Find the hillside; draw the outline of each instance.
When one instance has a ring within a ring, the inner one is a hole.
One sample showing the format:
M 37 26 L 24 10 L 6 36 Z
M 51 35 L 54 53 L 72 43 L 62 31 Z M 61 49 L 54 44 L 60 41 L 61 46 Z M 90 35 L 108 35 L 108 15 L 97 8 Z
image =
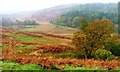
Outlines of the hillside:
M 81 23 L 80 20 L 80 19 L 84 18 L 88 20 L 90 22 L 96 19 L 110 19 L 114 24 L 118 24 L 118 13 L 117 8 L 118 10 L 117 4 L 111 3 L 106 4 L 98 3 L 92 3 L 94 4 L 90 4 L 80 5 L 72 8 L 75 10 L 70 11 L 59 16 L 53 19 L 52 19 L 51 23 L 59 25 L 61 25 L 73 27 L 79 27 Z
M 62 6 L 58 6 L 46 9 L 38 11 L 37 11 L 33 14 L 32 14 L 31 18 L 34 19 L 41 21 L 52 21 L 50 20 L 60 15 L 70 11 L 71 10 L 73 5 L 60 5 Z
M 84 15 L 87 14 L 91 14 L 87 16 L 91 16 L 94 11 L 95 15 L 96 13 L 99 14 L 104 14 L 101 16 L 107 15 L 105 14 L 112 15 L 110 14 L 117 16 L 117 4 L 113 3 L 104 3 L 106 4 L 100 3 L 92 3 L 90 4 L 76 4 L 62 5 L 49 8 L 41 10 L 35 11 L 22 12 L 13 14 L 5 15 L 2 16 L 4 17 L 8 17 L 14 19 L 21 19 L 19 20 L 23 19 L 22 20 L 26 19 L 30 19 L 40 21 L 49 22 L 55 18 L 55 20 L 57 16 L 58 17 L 62 15 L 68 15 L 68 17 L 70 13 L 74 15 L 74 11 L 75 12 L 79 11 L 76 14 L 77 17 L 79 12 L 80 15 L 80 12 L 85 13 Z M 115 20 L 118 18 L 114 18 Z M 100 16 L 95 17 L 97 18 Z
M 0 59 L 1 59 L 0 63 L 3 63 L 2 70 L 40 70 L 40 71 L 43 70 L 79 70 L 110 70 L 108 69 L 115 70 L 119 70 L 120 68 L 120 64 L 119 60 L 108 60 L 104 61 L 99 59 L 98 60 L 90 59 L 82 59 L 85 57 L 77 53 L 78 49 L 74 47 L 74 45 L 70 42 L 72 42 L 72 38 L 73 32 L 76 32 L 76 30 L 68 27 L 66 28 L 63 26 L 56 26 L 53 24 L 42 24 L 42 25 L 31 27 L 18 28 L 13 30 L 14 29 L 9 29 L 8 27 L 0 26 L 4 29 L 2 29 L 2 34 L 0 34 L 1 37 L 2 35 L 2 40 L 0 40 L 0 43 L 2 43 L 2 55 L 0 55 Z
M 47 22 L 52 21 L 50 20 L 62 14 L 70 11 L 72 7 L 73 6 L 75 5 L 59 5 L 61 6 L 57 6 L 45 9 L 35 11 L 21 12 L 17 13 L 9 14 L 0 15 L 0 17 L 5 17 L 6 19 L 6 17 L 11 19 L 14 20 L 18 19 L 19 20 L 32 20 L 30 19 L 44 22 Z

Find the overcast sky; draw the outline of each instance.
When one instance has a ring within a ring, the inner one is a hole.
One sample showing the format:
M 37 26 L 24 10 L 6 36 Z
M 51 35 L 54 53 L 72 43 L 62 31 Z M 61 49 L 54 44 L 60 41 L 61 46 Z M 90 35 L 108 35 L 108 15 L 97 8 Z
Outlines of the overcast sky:
M 19 12 L 26 11 L 38 10 L 47 8 L 60 5 L 69 4 L 73 4 L 77 3 L 81 4 L 88 3 L 117 3 L 120 1 L 118 0 L 0 0 L 0 14 L 6 14 Z

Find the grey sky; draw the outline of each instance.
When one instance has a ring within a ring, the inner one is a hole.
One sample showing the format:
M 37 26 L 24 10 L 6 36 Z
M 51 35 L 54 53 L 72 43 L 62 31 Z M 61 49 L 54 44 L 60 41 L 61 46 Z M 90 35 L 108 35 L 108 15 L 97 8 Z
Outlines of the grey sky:
M 0 0 L 0 14 L 7 14 L 12 13 L 25 11 L 38 10 L 51 7 L 60 5 L 77 3 L 81 4 L 88 3 L 116 3 L 120 1 L 118 0 Z

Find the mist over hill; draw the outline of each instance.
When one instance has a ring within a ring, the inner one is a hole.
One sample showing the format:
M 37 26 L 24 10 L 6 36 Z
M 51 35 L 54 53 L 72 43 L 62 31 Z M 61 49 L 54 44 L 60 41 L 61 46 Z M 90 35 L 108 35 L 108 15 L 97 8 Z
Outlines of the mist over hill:
M 33 20 L 42 21 L 49 22 L 54 19 L 58 19 L 58 17 L 63 16 L 63 15 L 68 17 L 71 16 L 73 17 L 73 15 L 75 16 L 79 16 L 81 15 L 79 14 L 84 15 L 80 17 L 84 17 L 85 15 L 92 16 L 92 14 L 94 15 L 97 14 L 97 13 L 100 14 L 104 14 L 101 16 L 105 17 L 103 16 L 108 15 L 106 18 L 112 17 L 111 14 L 115 15 L 116 17 L 113 19 L 117 20 L 117 15 L 118 5 L 115 3 L 91 3 L 89 4 L 73 4 L 65 5 L 57 6 L 41 10 L 36 11 L 22 12 L 13 14 L 3 15 L 1 16 L 3 17 L 7 17 L 12 19 L 13 20 L 18 20 L 16 19 L 23 20 Z M 100 16 L 95 17 L 97 18 Z M 79 13 L 76 13 L 77 12 Z M 94 14 L 93 13 L 94 12 Z

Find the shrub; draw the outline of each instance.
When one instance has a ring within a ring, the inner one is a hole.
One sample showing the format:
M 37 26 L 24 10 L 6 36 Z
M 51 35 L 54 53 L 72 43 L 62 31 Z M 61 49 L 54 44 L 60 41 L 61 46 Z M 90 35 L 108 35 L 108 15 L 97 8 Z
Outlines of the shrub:
M 104 60 L 108 58 L 112 57 L 112 53 L 109 51 L 102 49 L 98 49 L 96 52 L 96 57 L 97 57 Z
M 116 56 L 120 56 L 120 43 L 116 42 L 108 42 L 110 43 L 106 43 L 105 46 L 106 48 L 110 48 L 109 49 L 112 53 L 112 54 Z
M 116 59 L 118 58 L 113 55 L 110 55 L 108 58 L 108 60 Z

